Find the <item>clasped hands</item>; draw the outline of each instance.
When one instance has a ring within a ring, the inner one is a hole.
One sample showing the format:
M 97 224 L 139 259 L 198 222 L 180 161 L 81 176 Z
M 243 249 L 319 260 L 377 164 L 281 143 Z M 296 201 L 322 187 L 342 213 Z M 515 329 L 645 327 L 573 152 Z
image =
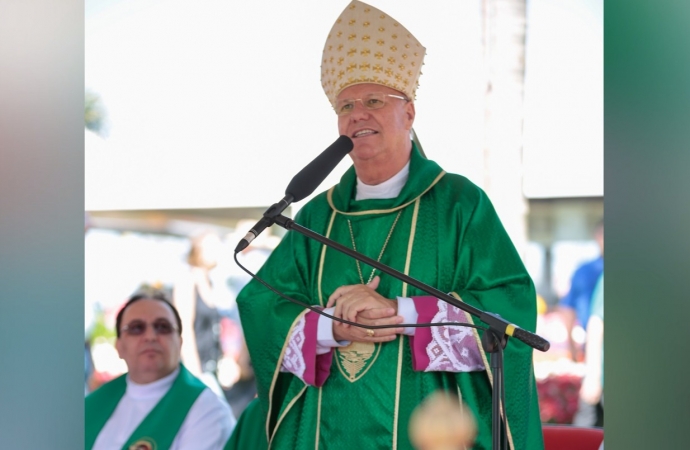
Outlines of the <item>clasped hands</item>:
M 401 324 L 403 320 L 402 316 L 397 315 L 398 309 L 397 301 L 387 299 L 376 292 L 380 282 L 380 277 L 376 276 L 368 285 L 360 284 L 342 286 L 335 290 L 328 300 L 327 308 L 335 306 L 333 316 L 368 326 Z M 394 340 L 397 334 L 403 334 L 404 327 L 387 328 L 372 330 L 358 327 L 336 321 L 333 321 L 333 334 L 335 339 L 339 341 L 345 340 L 355 342 L 386 342 Z

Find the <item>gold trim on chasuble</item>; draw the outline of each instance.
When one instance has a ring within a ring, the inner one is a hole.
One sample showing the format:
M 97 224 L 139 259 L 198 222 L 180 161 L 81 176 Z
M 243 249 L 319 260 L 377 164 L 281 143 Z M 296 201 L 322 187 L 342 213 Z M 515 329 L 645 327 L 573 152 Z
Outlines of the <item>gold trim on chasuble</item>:
M 348 346 L 336 348 L 336 365 L 345 379 L 353 383 L 360 379 L 373 365 L 377 359 L 380 353 L 381 347 L 381 343 L 351 342 Z
M 493 392 L 493 377 L 489 362 L 483 349 L 480 336 L 479 336 L 477 328 L 472 328 L 472 331 L 481 354 L 483 362 L 485 366 L 485 372 L 487 375 L 492 390 Z M 501 416 L 505 422 L 507 435 L 510 448 L 515 448 L 508 420 L 505 414 L 504 407 L 501 401 Z M 468 323 L 475 325 L 472 317 L 468 312 L 464 311 L 463 312 Z M 449 293 L 458 300 L 465 303 L 456 292 Z M 458 391 L 460 394 L 460 390 L 458 386 Z
M 319 450 L 320 428 L 321 409 L 322 401 L 322 387 L 319 387 L 318 390 L 317 413 L 317 417 L 315 435 L 315 450 Z
M 292 330 L 308 311 L 306 309 L 301 313 L 299 314 L 292 324 L 286 338 L 278 360 L 269 392 L 269 407 L 265 425 L 266 429 L 266 434 L 268 445 L 268 450 L 270 450 L 273 438 L 276 434 L 282 421 L 297 400 L 303 395 L 307 387 L 306 383 L 301 391 L 292 399 L 278 419 L 272 434 L 270 432 L 269 428 L 271 413 L 273 406 L 273 395 L 276 382 L 282 366 L 282 362 L 292 334 Z
M 333 192 L 336 186 L 331 187 L 327 192 L 327 201 L 329 205 L 335 212 L 348 216 L 355 216 L 375 214 L 382 214 L 394 212 L 404 208 L 416 201 L 429 191 L 429 190 L 435 186 L 446 173 L 445 171 L 441 171 L 440 173 L 423 192 L 413 199 L 402 205 L 390 209 L 372 210 L 353 212 L 345 212 L 337 209 L 333 202 L 332 195 L 333 197 Z
M 381 343 L 353 342 L 347 346 L 336 348 L 336 366 L 343 377 L 353 384 L 366 374 L 376 361 L 381 352 Z M 405 274 L 407 275 L 409 271 L 412 244 L 414 240 L 414 234 L 418 213 L 420 195 L 413 202 L 415 203 L 405 265 Z M 399 210 L 410 203 L 391 210 L 376 210 L 373 214 L 382 214 Z M 323 267 L 326 252 L 322 252 L 322 258 L 320 262 L 320 267 Z M 407 284 L 404 282 L 402 296 L 406 296 L 407 288 Z M 335 210 L 331 217 L 331 225 L 336 214 Z M 400 363 L 401 359 L 399 357 L 399 364 L 398 377 L 400 374 Z M 331 228 L 329 225 L 327 237 L 329 237 Z M 396 393 L 396 417 L 398 399 Z M 402 354 L 402 346 L 399 353 Z M 397 420 L 394 426 L 397 427 Z M 372 214 L 371 211 L 366 214 Z
M 342 348 L 336 348 L 335 361 L 340 372 L 349 382 L 355 382 L 364 375 L 375 361 L 380 353 L 380 345 L 376 345 L 369 343 L 364 343 L 354 342 L 347 346 Z M 324 305 L 323 294 L 321 287 L 322 283 L 323 270 L 327 246 L 323 244 L 319 265 L 318 283 L 319 291 L 319 301 L 322 306 Z M 325 237 L 330 238 L 331 232 L 336 214 L 333 210 Z M 319 401 L 317 409 L 319 411 L 317 419 L 317 446 L 320 422 L 321 398 L 319 394 Z M 373 355 L 374 359 L 369 363 Z M 366 365 L 366 370 L 362 371 L 365 367 Z
M 338 348 L 339 356 L 338 354 L 337 365 L 341 373 L 347 379 L 351 382 L 356 381 L 364 375 L 375 362 L 380 352 L 381 344 L 361 343 L 352 343 L 351 345 L 342 349 Z M 404 336 L 398 336 L 398 359 L 396 373 L 396 383 L 395 402 L 393 418 L 392 449 L 397 449 L 397 442 L 400 396 L 400 388 L 401 384 L 404 341 Z M 404 270 L 404 274 L 409 275 L 413 245 L 415 236 L 419 210 L 420 200 L 420 196 L 414 200 L 414 206 Z M 408 284 L 403 282 L 401 297 L 406 297 Z M 375 347 L 375 354 L 372 361 L 368 364 L 366 358 L 371 358 L 372 351 Z M 351 368 L 359 370 L 353 375 L 347 368 Z M 381 211 L 378 213 L 384 213 L 389 211 Z M 341 358 L 343 361 L 341 365 Z
M 354 382 L 361 378 L 373 365 L 380 352 L 380 344 L 354 342 L 346 347 L 336 349 L 336 365 L 343 376 L 350 382 Z M 383 214 L 393 212 L 403 208 L 414 202 L 414 207 L 404 271 L 408 276 L 411 264 L 412 248 L 415 235 L 421 196 L 434 186 L 446 172 L 442 172 L 424 192 L 413 200 L 399 207 L 388 210 L 367 211 L 363 214 Z M 401 380 L 403 353 L 403 336 L 398 336 L 399 347 L 396 380 L 396 386 L 392 446 L 392 450 L 397 450 L 397 437 Z M 333 210 L 326 235 L 329 238 L 336 213 L 355 215 L 361 215 L 357 213 L 343 213 L 337 210 L 332 202 L 332 188 L 328 193 L 328 201 Z M 319 302 L 323 305 L 321 286 L 326 246 L 323 245 L 319 266 L 318 284 L 319 288 Z M 318 449 L 318 445 L 321 411 L 321 388 L 319 388 L 319 397 L 317 411 L 316 449 Z M 407 283 L 403 283 L 402 296 L 407 297 Z M 369 362 L 373 355 L 373 360 Z
M 325 254 L 327 247 L 326 245 L 322 245 L 321 258 L 320 256 L 318 275 L 317 279 L 319 303 L 323 308 L 324 304 L 322 290 L 322 278 Z M 321 405 L 322 407 L 322 387 L 318 387 L 317 413 L 316 422 L 315 450 L 318 450 L 319 445 L 320 433 Z M 332 213 L 327 229 L 326 234 L 327 238 L 330 235 L 334 221 L 335 215 L 336 214 Z
M 398 362 L 396 378 L 396 387 L 393 430 L 393 436 L 392 449 L 397 450 L 398 420 L 399 416 L 400 390 L 403 354 L 403 336 L 398 336 L 399 342 Z M 420 202 L 420 197 L 416 197 L 412 218 L 404 271 L 403 273 L 409 276 L 409 272 L 411 263 L 412 250 L 416 231 L 416 227 L 418 219 Z M 407 297 L 407 290 L 408 284 L 404 282 L 402 288 L 402 297 Z
M 317 278 L 318 288 L 319 303 L 323 308 L 324 304 L 322 290 L 322 281 L 323 269 L 325 258 L 326 249 L 329 248 L 325 245 L 322 245 L 322 249 L 319 263 L 318 280 Z M 325 236 L 329 239 L 335 218 L 335 213 L 332 213 Z

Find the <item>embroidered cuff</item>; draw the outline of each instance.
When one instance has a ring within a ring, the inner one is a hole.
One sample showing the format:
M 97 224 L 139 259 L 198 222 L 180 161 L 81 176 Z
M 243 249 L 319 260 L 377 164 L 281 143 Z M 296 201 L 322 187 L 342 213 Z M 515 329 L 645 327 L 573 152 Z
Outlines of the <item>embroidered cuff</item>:
M 292 330 L 283 360 L 281 366 L 281 371 L 292 373 L 308 385 L 313 385 L 319 387 L 324 384 L 330 373 L 333 352 L 329 352 L 321 355 L 316 354 L 317 340 L 317 333 L 319 314 L 310 311 L 302 317 Z
M 419 328 L 414 335 L 410 337 L 410 344 L 412 351 L 413 369 L 419 371 L 435 371 L 460 372 L 481 371 L 485 369 L 481 351 L 479 347 L 472 328 L 459 326 L 437 326 L 425 328 Z M 433 297 L 412 297 L 419 317 L 417 323 L 470 322 L 466 314 L 461 310 Z
M 305 333 L 308 337 L 306 343 L 310 344 L 308 351 L 311 352 L 313 347 L 313 355 L 305 353 L 305 358 L 307 362 L 304 380 L 305 383 L 319 387 L 323 386 L 330 373 L 330 369 L 333 355 L 332 351 L 322 354 L 317 354 L 318 339 L 317 339 L 319 319 L 324 317 L 310 310 L 305 316 L 306 322 Z

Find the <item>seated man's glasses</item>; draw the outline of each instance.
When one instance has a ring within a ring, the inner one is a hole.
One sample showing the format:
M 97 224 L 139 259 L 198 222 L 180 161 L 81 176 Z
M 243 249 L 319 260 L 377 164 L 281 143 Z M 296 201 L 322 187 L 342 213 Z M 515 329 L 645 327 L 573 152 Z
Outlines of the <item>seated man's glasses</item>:
M 139 336 L 145 334 L 147 327 L 147 323 L 140 320 L 133 320 L 127 325 L 121 328 L 121 331 L 125 332 L 131 336 Z M 151 325 L 156 335 L 168 335 L 177 330 L 167 319 L 156 319 Z
M 365 108 L 370 110 L 374 110 L 382 108 L 386 105 L 389 97 L 403 100 L 407 102 L 410 100 L 403 96 L 382 93 L 380 92 L 374 92 L 362 98 L 356 99 L 344 99 L 336 102 L 335 110 L 338 116 L 342 116 L 350 114 L 354 110 L 356 101 L 360 101 Z

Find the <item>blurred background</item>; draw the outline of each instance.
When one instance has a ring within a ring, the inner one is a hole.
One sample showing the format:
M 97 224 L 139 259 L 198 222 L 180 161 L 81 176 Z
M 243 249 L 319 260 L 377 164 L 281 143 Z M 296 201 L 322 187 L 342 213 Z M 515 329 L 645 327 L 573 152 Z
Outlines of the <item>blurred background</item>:
M 113 348 L 116 311 L 132 293 L 142 289 L 159 288 L 174 296 L 176 287 L 193 269 L 188 255 L 200 237 L 215 236 L 205 250 L 211 255 L 204 268 L 212 293 L 209 301 L 220 317 L 217 335 L 223 351 L 212 370 L 237 416 L 255 393 L 234 298 L 249 277 L 232 261 L 232 249 L 268 206 L 280 199 L 292 176 L 337 138 L 336 118 L 320 86 L 320 58 L 326 35 L 347 1 L 260 2 L 129 0 L 86 0 L 85 29 L 85 391 L 91 390 L 126 370 Z M 463 174 L 488 192 L 538 288 L 538 332 L 552 343 L 549 353 L 534 352 L 542 421 L 571 424 L 578 409 L 578 395 L 586 369 L 585 345 L 589 300 L 603 266 L 603 0 L 475 0 L 424 3 L 410 0 L 372 0 L 368 3 L 385 11 L 407 27 L 428 50 L 417 96 L 415 130 L 427 156 L 450 172 Z M 283 230 L 276 226 L 266 230 L 239 258 L 255 272 L 281 238 Z M 347 157 L 317 191 L 333 186 L 349 165 Z M 292 216 L 305 201 L 292 205 L 285 215 Z M 573 277 L 585 265 L 590 272 Z

